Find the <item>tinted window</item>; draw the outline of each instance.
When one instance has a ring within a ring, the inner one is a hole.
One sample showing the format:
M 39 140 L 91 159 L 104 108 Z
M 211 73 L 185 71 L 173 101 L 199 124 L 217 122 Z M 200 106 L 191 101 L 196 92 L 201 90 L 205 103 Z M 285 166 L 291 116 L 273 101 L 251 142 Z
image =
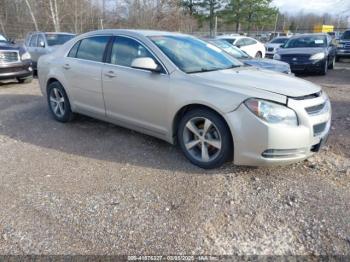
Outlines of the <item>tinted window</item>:
M 345 31 L 342 36 L 341 39 L 346 40 L 350 40 L 350 31 Z
M 155 36 L 149 37 L 153 42 L 178 68 L 187 73 L 195 73 L 219 70 L 222 70 L 243 65 L 239 61 L 228 55 L 217 47 L 193 37 L 189 36 L 166 35 L 164 36 Z
M 113 44 L 111 56 L 111 63 L 114 64 L 123 66 L 130 67 L 134 59 L 144 57 L 148 57 L 152 58 L 156 63 L 157 61 L 149 51 L 141 44 L 135 40 L 125 37 L 116 37 L 114 42 Z
M 64 44 L 65 43 L 71 39 L 75 37 L 75 35 L 65 34 L 45 34 L 46 36 L 47 42 L 49 46 L 60 45 Z
M 38 46 L 41 47 L 40 44 L 40 43 L 44 43 L 45 45 L 45 40 L 43 36 L 44 35 L 38 35 Z
M 248 45 L 253 45 L 257 43 L 257 41 L 253 39 L 245 38 L 244 41 L 245 39 L 245 44 Z
M 246 44 L 245 39 L 241 39 L 237 40 L 238 41 L 234 44 L 237 46 L 245 46 Z
M 226 39 L 226 38 L 222 40 L 224 40 L 231 44 L 233 44 L 235 41 L 235 39 L 230 39 L 228 38 Z
M 106 46 L 110 38 L 109 36 L 95 36 L 97 37 L 92 37 L 85 39 L 82 40 L 79 47 L 76 57 L 80 59 L 88 60 L 92 61 L 101 62 L 103 61 L 103 57 Z
M 79 46 L 81 41 L 78 41 L 72 48 L 69 53 L 68 56 L 69 57 L 76 57 L 76 56 L 78 49 Z
M 38 36 L 37 35 L 33 35 L 31 38 L 29 45 L 31 47 L 36 47 L 37 46 L 37 42 Z

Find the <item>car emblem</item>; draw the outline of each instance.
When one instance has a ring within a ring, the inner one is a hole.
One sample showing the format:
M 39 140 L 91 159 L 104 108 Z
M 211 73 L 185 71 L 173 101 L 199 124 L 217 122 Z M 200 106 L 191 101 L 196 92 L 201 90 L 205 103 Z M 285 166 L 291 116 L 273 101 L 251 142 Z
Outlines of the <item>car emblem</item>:
M 291 60 L 296 61 L 297 61 L 297 58 L 295 57 Z

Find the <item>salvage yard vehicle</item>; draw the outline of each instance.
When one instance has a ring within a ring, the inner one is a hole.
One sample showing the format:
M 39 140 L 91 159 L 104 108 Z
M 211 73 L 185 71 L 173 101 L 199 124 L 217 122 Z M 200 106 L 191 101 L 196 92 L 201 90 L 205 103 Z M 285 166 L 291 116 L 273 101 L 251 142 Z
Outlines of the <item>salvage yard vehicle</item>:
M 17 79 L 21 83 L 27 83 L 32 81 L 33 77 L 33 72 L 32 63 L 30 55 L 25 48 L 15 44 L 15 43 L 11 42 L 4 37 L 0 33 L 0 80 Z
M 279 48 L 274 56 L 274 59 L 282 61 L 289 63 L 291 68 L 292 72 L 297 73 L 318 73 L 322 75 L 325 75 L 329 69 L 333 69 L 335 63 L 336 51 L 335 41 L 329 35 L 324 33 L 325 34 L 304 34 L 292 37 L 284 45 Z
M 191 36 L 176 33 L 153 31 L 131 30 L 102 30 L 84 34 L 70 41 L 54 52 L 39 59 L 38 67 L 40 87 L 55 120 L 62 122 L 67 122 L 73 119 L 74 113 L 80 113 L 151 135 L 173 144 L 178 143 L 184 154 L 192 163 L 202 168 L 213 168 L 221 166 L 224 162 L 231 161 L 238 165 L 276 165 L 292 163 L 303 160 L 319 150 L 327 139 L 331 121 L 331 108 L 329 99 L 320 87 L 309 82 L 287 75 L 245 66 L 237 60 L 210 44 Z
M 230 55 L 239 60 L 243 63 L 247 65 L 253 66 L 264 69 L 269 70 L 287 74 L 291 74 L 291 70 L 289 64 L 284 62 L 275 60 L 260 58 L 253 58 L 248 55 L 248 54 L 236 47 L 221 39 L 207 39 L 206 41 L 220 48 L 226 52 Z
M 260 58 L 264 58 L 265 56 L 265 45 L 255 39 L 250 37 L 235 35 L 222 35 L 217 37 L 217 39 L 222 39 L 239 48 L 248 54 L 252 57 Z
M 276 37 L 269 42 L 265 44 L 266 50 L 266 57 L 269 58 L 273 58 L 274 55 L 278 48 L 279 48 L 285 44 L 289 39 L 289 37 Z
M 344 58 L 348 57 L 349 59 L 350 55 L 350 30 L 348 30 L 344 32 L 340 38 L 339 42 L 337 46 L 336 55 L 336 61 L 339 61 L 340 58 L 344 57 Z
M 75 34 L 54 32 L 55 33 L 43 32 L 32 32 L 27 35 L 25 42 L 25 45 L 29 52 L 31 56 L 33 63 L 34 69 L 37 70 L 37 62 L 40 56 L 47 54 L 55 50 L 59 46 L 70 40 L 75 37 Z

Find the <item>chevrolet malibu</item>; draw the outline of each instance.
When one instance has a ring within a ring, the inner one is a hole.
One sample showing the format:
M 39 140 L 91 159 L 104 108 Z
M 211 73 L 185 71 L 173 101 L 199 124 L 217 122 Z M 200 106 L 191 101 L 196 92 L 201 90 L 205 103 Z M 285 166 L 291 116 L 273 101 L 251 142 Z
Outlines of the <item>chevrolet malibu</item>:
M 184 154 L 192 163 L 202 168 L 213 168 L 221 166 L 224 162 L 231 161 L 238 165 L 278 165 L 291 163 L 303 160 L 319 150 L 326 140 L 330 128 L 331 110 L 329 99 L 320 87 L 311 83 L 288 75 L 246 66 L 211 44 L 187 35 L 175 33 L 152 31 L 126 30 L 104 30 L 87 33 L 71 40 L 52 53 L 41 57 L 38 64 L 40 86 L 52 114 L 57 121 L 66 122 L 72 120 L 75 113 L 84 114 L 150 135 L 174 144 L 178 143 Z

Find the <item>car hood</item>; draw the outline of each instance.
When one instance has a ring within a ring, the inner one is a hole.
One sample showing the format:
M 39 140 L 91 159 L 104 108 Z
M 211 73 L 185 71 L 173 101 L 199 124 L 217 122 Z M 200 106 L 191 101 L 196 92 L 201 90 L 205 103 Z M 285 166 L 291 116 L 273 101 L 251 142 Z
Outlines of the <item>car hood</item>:
M 18 45 L 6 42 L 0 42 L 0 50 L 18 50 L 21 48 Z
M 278 48 L 284 44 L 280 43 L 267 43 L 266 46 L 269 47 Z
M 282 48 L 278 49 L 277 53 L 281 55 L 286 54 L 307 54 L 312 55 L 317 53 L 324 52 L 325 50 L 325 48 L 319 47 L 315 48 Z
M 281 61 L 269 59 L 246 59 L 241 61 L 245 63 L 246 64 L 262 68 L 279 72 L 284 72 L 289 71 L 290 67 L 289 64 Z
M 319 92 L 322 88 L 308 81 L 285 74 L 276 73 L 271 71 L 256 69 L 258 68 L 241 67 L 239 68 L 202 73 L 197 73 L 192 75 L 205 84 L 227 89 L 234 91 L 238 91 L 245 88 L 249 89 L 253 88 L 291 97 L 297 97 L 304 96 Z

